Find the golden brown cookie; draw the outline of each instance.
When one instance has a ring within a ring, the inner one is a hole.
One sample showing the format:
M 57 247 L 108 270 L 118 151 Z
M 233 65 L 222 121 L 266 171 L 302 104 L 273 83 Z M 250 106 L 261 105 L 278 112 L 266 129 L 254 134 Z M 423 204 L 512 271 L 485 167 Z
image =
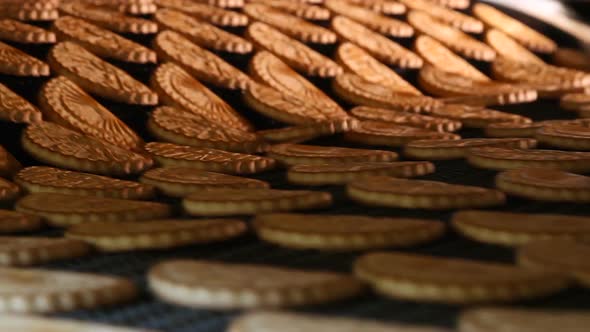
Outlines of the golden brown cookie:
M 370 145 L 379 146 L 400 147 L 407 144 L 412 141 L 417 140 L 429 139 L 454 140 L 461 138 L 456 134 L 443 132 L 439 132 L 422 128 L 406 126 L 393 123 L 369 120 L 360 122 L 359 126 L 346 133 L 344 137 L 348 141 Z
M 245 1 L 243 0 L 191 0 L 194 2 L 199 3 L 203 3 L 223 8 L 241 8 L 245 5 Z
M 153 14 L 157 11 L 157 7 L 152 0 L 83 0 L 84 3 L 91 5 L 134 15 L 148 15 Z
M 268 5 L 259 3 L 248 3 L 242 10 L 245 14 L 249 16 L 252 20 L 262 22 L 271 26 L 288 36 L 296 39 L 304 43 L 325 44 L 333 44 L 337 41 L 337 37 L 335 33 L 323 27 L 308 22 L 303 19 Z
M 11 315 L 3 314 L 0 317 L 0 329 L 8 329 L 17 328 L 17 330 L 28 331 L 34 331 L 40 329 L 47 331 L 69 331 L 84 332 L 97 331 L 120 332 L 156 332 L 142 329 L 141 330 L 94 323 L 83 322 L 76 320 L 70 320 L 51 318 L 45 318 L 36 316 L 12 314 Z
M 56 37 L 54 33 L 41 28 L 11 19 L 0 19 L 0 39 L 15 42 L 29 44 L 50 44 L 56 42 Z
M 53 21 L 59 17 L 59 13 L 55 6 L 41 8 L 29 5 L 32 3 L 26 3 L 10 4 L 2 3 L 0 6 L 0 17 L 14 19 L 24 21 Z
M 0 178 L 0 202 L 9 201 L 11 201 L 15 199 L 20 193 L 20 187 L 17 185 L 2 178 Z
M 493 123 L 485 127 L 484 130 L 487 137 L 506 137 L 510 138 L 515 137 L 527 137 L 534 138 L 537 131 L 542 127 L 561 124 L 573 124 L 583 122 L 583 119 L 576 120 L 549 120 L 526 123 L 505 122 Z
M 155 295 L 165 301 L 185 306 L 197 308 L 226 309 L 272 307 L 287 307 L 316 304 L 334 301 L 358 295 L 364 288 L 362 284 L 350 276 L 331 272 L 307 271 L 258 265 L 230 264 L 206 261 L 188 260 L 176 260 L 161 263 L 151 268 L 148 274 L 148 280 L 150 288 Z
M 315 21 L 328 20 L 330 17 L 330 11 L 327 9 L 321 6 L 309 4 L 305 2 L 290 1 L 276 0 L 250 0 L 249 3 L 258 3 L 266 5 L 294 15 L 303 19 Z
M 151 158 L 116 146 L 98 139 L 75 132 L 53 123 L 43 122 L 39 124 L 28 126 L 22 136 L 22 144 L 24 149 L 38 160 L 54 166 L 85 172 L 109 175 L 127 175 L 141 172 L 151 167 L 153 163 Z
M 291 38 L 268 25 L 260 22 L 256 22 L 249 25 L 246 34 L 249 39 L 260 49 L 266 50 L 274 54 L 290 66 L 299 71 L 311 76 L 326 77 L 333 77 L 343 72 L 342 68 L 330 59 L 296 40 Z
M 301 164 L 290 167 L 287 173 L 287 178 L 289 182 L 296 184 L 311 186 L 316 185 L 334 185 L 345 184 L 355 180 L 374 176 L 413 177 L 426 175 L 435 172 L 435 165 L 429 162 L 415 161 L 403 161 L 401 162 L 347 162 L 328 164 Z
M 557 47 L 556 43 L 547 37 L 534 30 L 523 23 L 505 14 L 492 6 L 482 3 L 478 3 L 473 6 L 472 13 L 475 16 L 489 26 L 504 32 L 505 33 L 530 49 L 537 52 L 546 53 L 551 53 L 555 51 Z
M 158 32 L 158 27 L 156 23 L 150 20 L 129 16 L 115 10 L 111 10 L 85 3 L 81 1 L 70 1 L 63 2 L 58 6 L 61 13 L 79 18 L 107 29 L 120 33 L 143 34 L 154 34 Z
M 43 224 L 40 218 L 33 215 L 25 214 L 14 211 L 0 209 L 0 234 L 6 234 L 37 231 L 42 228 Z
M 429 115 L 460 121 L 464 127 L 473 128 L 484 128 L 491 124 L 500 123 L 527 124 L 532 123 L 531 119 L 520 115 L 508 113 L 476 106 L 471 106 L 456 104 L 447 104 L 440 108 L 429 111 Z
M 50 76 L 50 68 L 46 63 L 19 50 L 7 44 L 0 42 L 0 74 L 19 76 L 30 76 L 34 77 L 45 76 Z
M 450 140 L 438 139 L 417 140 L 410 142 L 404 146 L 404 155 L 413 159 L 434 160 L 442 160 L 459 159 L 465 157 L 469 149 L 477 147 L 492 146 L 527 149 L 536 147 L 537 141 L 533 139 L 523 138 L 499 138 L 495 139 L 477 138 L 468 138 L 466 139 Z
M 171 212 L 171 208 L 166 204 L 151 202 L 126 200 L 85 196 L 79 196 L 54 193 L 36 193 L 24 197 L 18 201 L 15 207 L 17 211 L 34 215 L 39 216 L 49 224 L 58 227 L 67 227 L 84 222 L 99 221 L 111 221 L 115 222 L 148 220 L 168 217 Z
M 501 31 L 496 29 L 488 29 L 484 38 L 485 42 L 495 50 L 499 56 L 515 61 L 544 65 L 545 62 L 512 38 Z
M 538 129 L 535 134 L 535 137 L 539 142 L 555 148 L 582 151 L 586 151 L 590 150 L 590 125 L 587 123 L 579 122 L 577 123 L 556 123 L 545 125 Z
M 162 28 L 173 30 L 185 36 L 193 42 L 202 47 L 218 51 L 232 53 L 243 54 L 250 53 L 253 48 L 252 44 L 248 41 L 238 36 L 225 31 L 209 23 L 201 21 L 179 11 L 168 9 L 160 9 L 154 16 L 154 18 Z M 180 52 L 185 51 L 179 46 Z
M 405 68 L 420 68 L 424 61 L 417 55 L 390 39 L 377 33 L 354 21 L 343 16 L 335 16 L 331 22 L 331 27 L 338 35 L 342 40 L 350 42 L 364 49 L 373 56 L 383 62 L 389 65 Z
M 243 221 L 235 219 L 208 219 L 190 220 L 172 219 L 168 220 L 154 220 L 138 222 L 107 222 L 103 221 L 83 223 L 73 226 L 67 230 L 66 237 L 86 242 L 104 252 L 113 252 L 152 249 L 165 249 L 189 245 L 211 243 L 225 241 L 241 235 L 247 230 L 247 226 Z
M 84 256 L 89 253 L 90 249 L 84 242 L 80 241 L 61 238 L 1 236 L 0 239 L 0 266 L 25 266 L 36 265 L 59 260 L 71 259 Z
M 393 70 L 373 57 L 368 52 L 352 43 L 344 42 L 336 49 L 335 57 L 338 63 L 343 66 L 345 70 L 349 71 L 361 77 L 365 80 L 370 82 L 392 88 L 393 90 L 415 95 L 423 95 L 420 91 L 414 87 L 400 76 Z
M 590 202 L 590 177 L 566 172 L 554 169 L 534 168 L 520 168 L 501 172 L 496 177 L 496 187 L 508 194 L 523 197 L 534 200 L 564 202 L 578 202 L 576 203 Z
M 493 147 L 472 148 L 467 155 L 467 161 L 473 166 L 487 169 L 498 170 L 506 170 L 518 168 L 547 168 L 570 172 L 579 172 L 583 173 L 590 172 L 590 152 L 577 152 L 550 150 L 532 149 L 516 149 Z
M 122 61 L 142 64 L 147 63 L 155 63 L 157 59 L 155 52 L 141 45 L 108 30 L 87 22 L 82 19 L 69 16 L 65 16 L 60 18 L 54 22 L 52 29 L 56 34 L 59 41 L 71 41 L 76 43 L 95 54 L 101 57 Z
M 166 63 L 161 65 L 152 73 L 151 84 L 160 96 L 164 104 L 167 104 L 182 110 L 183 109 L 193 114 L 202 116 L 210 121 L 231 128 L 250 132 L 253 128 L 249 122 L 228 104 L 184 70 L 178 66 L 171 63 Z
M 585 107 L 590 107 L 590 88 L 586 88 L 583 92 L 575 93 L 571 93 L 563 95 L 560 99 L 560 106 L 568 110 L 573 110 L 575 111 Z
M 140 150 L 143 145 L 143 140 L 131 129 L 127 125 L 99 103 L 72 81 L 63 76 L 51 80 L 44 85 L 39 95 L 39 104 L 44 115 L 45 120 L 50 121 L 71 129 L 99 139 L 122 148 L 136 151 Z
M 396 1 L 390 0 L 347 0 L 347 2 L 370 9 L 376 12 L 388 15 L 400 15 L 406 13 L 406 6 Z
M 553 63 L 559 66 L 586 71 L 590 71 L 590 57 L 587 52 L 581 51 L 576 49 L 566 48 L 558 48 L 554 53 L 552 57 Z
M 323 5 L 336 15 L 341 15 L 357 22 L 379 33 L 393 37 L 410 37 L 414 34 L 414 30 L 411 26 L 404 22 L 387 16 L 382 15 L 370 9 L 355 5 L 345 0 L 325 0 Z
M 22 97 L 11 90 L 6 86 L 0 83 L 0 120 L 8 121 L 18 123 L 37 123 L 42 121 L 42 113 L 32 104 Z
M 471 0 L 427 0 L 440 5 L 443 6 L 456 9 L 466 9 L 470 6 Z
M 369 250 L 388 247 L 406 247 L 430 242 L 442 236 L 445 230 L 444 223 L 435 221 L 419 219 L 385 218 L 376 218 L 363 216 L 345 215 L 276 214 L 265 214 L 256 216 L 253 225 L 258 237 L 265 241 L 284 247 L 296 249 L 309 249 L 343 251 Z
M 323 136 L 328 136 L 339 133 L 348 131 L 358 126 L 359 121 L 350 117 L 350 120 L 340 121 L 341 120 L 321 122 L 312 124 L 286 127 L 274 129 L 259 130 L 256 133 L 269 143 L 298 143 L 314 139 Z
M 421 56 L 428 64 L 441 70 L 463 76 L 476 81 L 491 81 L 488 77 L 461 57 L 457 55 L 437 40 L 426 35 L 419 35 L 414 42 L 414 48 L 417 54 Z
M 278 144 L 270 147 L 267 153 L 269 157 L 273 158 L 282 163 L 288 165 L 311 164 L 315 165 L 320 164 L 328 164 L 348 162 L 383 162 L 392 161 L 397 159 L 397 154 L 392 151 L 357 149 L 337 147 L 291 144 Z
M 16 172 L 22 168 L 22 165 L 0 144 L 0 176 L 11 178 Z
M 344 73 L 336 77 L 332 82 L 332 86 L 334 93 L 344 100 L 352 104 L 395 109 L 406 111 L 423 112 L 428 112 L 443 106 L 442 102 L 431 97 L 411 94 L 394 90 L 389 87 L 367 81 L 361 77 L 350 73 Z
M 133 283 L 129 280 L 117 277 L 85 273 L 56 271 L 37 269 L 7 268 L 0 268 L 0 306 L 2 313 L 49 313 L 71 311 L 79 309 L 91 309 L 128 302 L 136 296 L 137 291 Z M 46 325 L 41 328 L 46 330 Z
M 175 62 L 177 63 L 197 78 L 204 81 L 223 88 L 234 89 L 245 89 L 250 82 L 250 78 L 245 74 L 221 58 L 189 41 L 188 39 L 177 33 L 172 31 L 163 31 L 154 39 L 154 47 L 162 59 Z M 161 65 L 166 66 L 167 64 Z
M 590 218 L 581 216 L 550 214 L 533 214 L 490 211 L 459 211 L 452 216 L 452 227 L 461 235 L 479 242 L 508 246 L 519 246 L 534 241 L 550 239 L 557 239 L 586 240 L 590 239 Z
M 410 112 L 401 111 L 390 109 L 362 106 L 358 106 L 350 110 L 350 114 L 360 119 L 392 123 L 407 126 L 432 130 L 440 132 L 453 132 L 459 130 L 462 126 L 461 122 L 449 119 Z
M 400 2 L 410 9 L 425 12 L 430 16 L 455 28 L 468 33 L 481 33 L 484 29 L 483 23 L 477 19 L 457 11 L 453 10 L 429 0 L 400 0 Z
M 276 163 L 274 159 L 254 155 L 242 154 L 207 148 L 197 148 L 189 146 L 168 143 L 152 142 L 145 145 L 145 149 L 156 161 L 160 165 L 166 167 L 186 167 L 209 171 L 231 174 L 253 174 L 262 172 L 273 169 Z
M 158 103 L 158 95 L 141 83 L 122 70 L 97 57 L 79 45 L 72 42 L 61 42 L 52 49 L 49 56 L 49 62 L 53 70 L 59 74 L 64 75 L 85 90 L 105 98 L 124 103 L 144 105 L 154 105 Z
M 225 9 L 210 5 L 201 3 L 197 3 L 191 0 L 155 0 L 156 4 L 161 7 L 168 8 L 184 12 L 185 13 L 196 18 L 213 24 L 218 26 L 227 27 L 242 27 L 247 25 L 249 21 L 247 16 L 239 12 Z
M 437 302 L 453 304 L 465 304 L 491 302 L 509 302 L 550 295 L 564 289 L 568 284 L 566 278 L 559 274 L 497 263 L 392 252 L 378 252 L 364 255 L 357 259 L 354 265 L 355 275 L 362 280 L 371 283 L 377 292 L 389 297 L 420 302 Z
M 91 196 L 124 199 L 148 199 L 154 196 L 154 189 L 152 186 L 130 181 L 116 179 L 92 174 L 69 171 L 56 168 L 41 166 L 33 166 L 22 169 L 15 175 L 14 181 L 22 187 L 27 193 L 42 193 L 40 192 L 67 194 L 81 196 Z
M 146 172 L 140 177 L 140 182 L 155 187 L 161 192 L 168 196 L 179 197 L 183 197 L 195 192 L 202 191 L 203 189 L 218 188 L 270 188 L 269 184 L 263 181 L 219 173 L 198 170 L 193 168 L 177 167 L 166 167 L 153 169 Z

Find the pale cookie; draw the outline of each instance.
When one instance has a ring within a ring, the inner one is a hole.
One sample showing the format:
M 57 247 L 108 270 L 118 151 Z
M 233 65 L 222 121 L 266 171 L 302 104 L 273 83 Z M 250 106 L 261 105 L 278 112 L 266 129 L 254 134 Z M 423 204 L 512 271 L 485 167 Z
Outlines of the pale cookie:
M 571 172 L 578 172 L 583 173 L 590 172 L 590 152 L 577 152 L 550 150 L 532 149 L 515 149 L 492 147 L 483 147 L 481 148 L 474 148 L 469 151 L 467 155 L 467 161 L 473 166 L 487 169 L 498 170 L 506 170 L 525 167 L 532 168 L 547 168 Z
M 26 196 L 18 201 L 15 208 L 18 211 L 35 215 L 44 219 L 48 224 L 59 227 L 67 227 L 84 222 L 101 221 L 115 221 L 119 222 L 130 221 L 140 221 L 167 217 L 171 212 L 169 205 L 152 202 L 136 201 L 86 196 L 79 196 L 51 193 L 38 193 Z
M 484 147 L 488 146 L 526 149 L 535 148 L 537 144 L 537 140 L 525 138 L 499 138 L 495 139 L 477 138 L 466 138 L 468 139 L 450 140 L 438 139 L 416 140 L 409 143 L 404 146 L 404 155 L 413 159 L 430 160 L 443 160 L 460 159 L 465 157 L 469 149 L 477 147 Z
M 74 172 L 51 167 L 39 166 L 31 166 L 23 169 L 16 174 L 14 178 L 15 183 L 19 184 L 27 193 L 55 193 L 82 196 L 89 196 L 124 199 L 136 199 L 134 200 L 148 199 L 154 196 L 154 189 L 152 186 L 139 183 L 86 173 Z
M 14 237 L 0 236 L 0 266 L 27 266 L 40 264 L 60 260 L 71 259 L 81 257 L 89 253 L 90 249 L 84 242 L 80 241 L 61 238 L 35 237 Z
M 195 2 L 191 0 L 155 0 L 156 4 L 161 7 L 168 8 L 184 12 L 185 13 L 196 18 L 213 24 L 218 26 L 227 27 L 245 27 L 249 22 L 248 17 L 240 12 L 228 10 L 214 6 Z
M 67 77 L 86 91 L 114 101 L 131 104 L 148 105 L 156 105 L 158 102 L 158 95 L 143 84 L 135 79 L 124 71 L 114 66 L 94 55 L 79 45 L 72 42 L 61 42 L 52 49 L 49 56 L 49 62 L 54 71 Z
M 234 219 L 186 220 L 156 220 L 137 222 L 106 222 L 102 221 L 85 223 L 73 226 L 67 230 L 66 237 L 86 242 L 101 251 L 110 252 L 162 249 L 166 249 L 189 245 L 203 244 L 226 241 L 241 235 L 247 230 L 247 225 L 242 221 Z
M 456 134 L 443 132 L 439 132 L 422 128 L 406 126 L 393 123 L 369 120 L 360 122 L 359 126 L 344 134 L 344 138 L 348 141 L 370 145 L 378 146 L 399 147 L 403 146 L 415 140 L 433 139 L 448 140 L 455 140 L 461 137 Z
M 8 121 L 16 123 L 37 123 L 42 121 L 42 114 L 35 106 L 19 95 L 14 92 L 6 86 L 0 83 L 0 120 Z
M 260 3 L 280 10 L 291 14 L 304 19 L 309 20 L 315 21 L 328 20 L 330 17 L 330 11 L 322 6 L 314 5 L 302 2 L 293 1 L 273 0 L 250 0 L 249 3 Z
M 362 280 L 371 283 L 377 292 L 392 298 L 421 302 L 435 302 L 453 304 L 469 304 L 491 302 L 509 302 L 545 296 L 555 293 L 565 288 L 568 284 L 567 280 L 560 274 L 528 269 L 505 264 L 482 262 L 469 260 L 390 252 L 379 252 L 364 255 L 357 259 L 354 265 L 355 275 Z
M 443 6 L 456 9 L 466 9 L 470 6 L 471 0 L 427 0 L 429 1 L 440 5 Z
M 29 44 L 50 44 L 56 42 L 56 37 L 54 33 L 38 27 L 10 19 L 0 19 L 0 39 L 15 42 Z
M 329 58 L 319 53 L 300 42 L 291 38 L 266 24 L 260 22 L 256 22 L 249 25 L 246 34 L 249 39 L 260 49 L 266 50 L 274 54 L 293 68 L 307 75 L 322 77 L 333 77 L 343 72 L 342 68 Z
M 539 142 L 555 148 L 582 151 L 586 151 L 590 150 L 590 124 L 579 122 L 577 123 L 571 123 L 551 124 L 545 125 L 538 129 L 535 134 L 535 137 Z
M 145 145 L 145 149 L 154 159 L 160 165 L 166 167 L 184 167 L 230 174 L 254 174 L 270 170 L 274 168 L 276 164 L 274 159 L 254 155 L 235 153 L 219 150 L 207 148 L 198 148 L 187 146 L 168 143 L 151 142 Z
M 21 315 L 12 315 L 2 314 L 0 317 L 0 329 L 6 332 L 24 331 L 35 332 L 43 331 L 80 332 L 96 332 L 100 331 L 107 332 L 157 332 L 150 330 L 125 328 L 93 323 L 79 321 L 50 318 L 44 318 L 35 316 Z
M 335 16 L 331 22 L 331 27 L 338 35 L 342 40 L 350 42 L 364 49 L 373 56 L 383 62 L 389 65 L 405 68 L 420 68 L 423 63 L 422 58 L 390 39 L 350 19 L 343 16 Z
M 523 124 L 533 123 L 531 119 L 523 116 L 475 106 L 471 106 L 456 104 L 447 104 L 440 108 L 438 108 L 429 112 L 430 115 L 454 120 L 462 122 L 463 127 L 474 128 L 484 128 L 491 124 L 500 123 Z
M 328 164 L 348 162 L 385 162 L 392 161 L 397 159 L 397 154 L 391 151 L 358 149 L 337 147 L 290 144 L 278 144 L 270 147 L 267 153 L 269 157 L 273 158 L 286 165 L 313 164 L 313 165 L 322 164 Z
M 370 9 L 376 12 L 388 15 L 400 15 L 405 13 L 407 9 L 404 5 L 396 1 L 390 0 L 347 0 L 347 2 Z
M 8 268 L 0 268 L 0 312 L 11 313 L 48 313 L 72 311 L 80 309 L 92 309 L 127 302 L 136 297 L 137 291 L 133 283 L 126 279 L 103 275 L 34 269 Z M 5 321 L 1 320 L 0 328 Z M 44 326 L 42 330 L 46 330 L 47 326 Z
M 28 76 L 37 77 L 50 75 L 50 68 L 46 63 L 19 50 L 7 44 L 0 42 L 0 74 L 19 76 Z
M 435 165 L 429 162 L 415 161 L 403 161 L 401 162 L 346 162 L 330 164 L 301 164 L 290 167 L 287 173 L 287 179 L 291 183 L 310 186 L 321 185 L 337 185 L 346 184 L 352 181 L 368 177 L 381 176 L 404 177 L 402 178 L 421 176 L 435 172 Z
M 426 12 L 430 16 L 435 18 L 440 21 L 450 25 L 467 33 L 475 33 L 477 34 L 483 32 L 484 28 L 483 23 L 479 20 L 463 13 L 447 8 L 443 5 L 437 4 L 432 1 L 426 0 L 400 0 L 400 2 L 410 9 Z
M 148 63 L 155 63 L 157 59 L 155 52 L 141 45 L 108 30 L 84 21 L 86 20 L 68 16 L 60 18 L 54 22 L 52 29 L 56 34 L 59 41 L 71 41 L 77 43 L 98 56 L 111 59 L 127 62 L 143 64 Z
M 461 129 L 462 125 L 460 121 L 410 112 L 401 111 L 390 109 L 362 106 L 358 106 L 350 110 L 350 114 L 362 120 L 368 120 L 392 123 L 401 125 L 426 129 L 441 132 L 454 132 Z
M 129 16 L 120 12 L 106 9 L 88 4 L 81 1 L 70 1 L 68 2 L 62 2 L 59 7 L 60 12 L 67 15 L 74 16 L 107 29 L 120 33 L 145 34 L 154 34 L 158 32 L 158 27 L 155 22 L 145 19 Z
M 550 214 L 535 214 L 483 211 L 459 211 L 452 216 L 452 227 L 461 235 L 479 242 L 507 246 L 519 246 L 533 241 L 553 239 L 590 240 L 590 218 L 581 216 Z
M 39 218 L 35 216 L 21 213 L 13 211 L 0 209 L 0 234 L 6 234 L 37 231 L 42 228 L 43 224 Z
M 80 87 L 62 75 L 49 81 L 43 86 L 39 95 L 39 104 L 46 120 L 96 138 L 125 149 L 139 151 L 143 145 L 143 140 L 130 128 L 122 121 L 99 103 L 89 95 Z
M 321 215 L 299 214 L 266 214 L 257 216 L 252 222 L 258 237 L 265 241 L 281 246 L 294 249 L 309 249 L 343 251 L 369 250 L 388 247 L 404 247 L 417 245 L 433 241 L 443 235 L 446 226 L 441 222 L 421 219 L 379 218 L 349 215 Z
M 364 288 L 361 283 L 347 275 L 329 272 L 309 271 L 273 267 L 261 265 L 229 264 L 205 261 L 187 260 L 176 260 L 161 263 L 151 268 L 148 274 L 148 280 L 150 288 L 158 297 L 167 302 L 194 308 L 227 309 L 273 307 L 289 307 L 325 303 L 352 297 L 358 295 Z
M 125 175 L 139 173 L 151 167 L 154 162 L 151 158 L 116 146 L 98 139 L 84 135 L 49 122 L 43 122 L 39 124 L 29 126 L 23 133 L 21 141 L 24 149 L 39 161 L 55 166 L 79 171 L 109 175 Z
M 498 55 L 514 61 L 538 64 L 539 65 L 545 65 L 544 61 L 533 53 L 524 47 L 515 40 L 499 30 L 493 29 L 488 29 L 484 38 L 485 42 L 493 48 L 498 54 Z
M 197 170 L 193 168 L 173 167 L 158 168 L 147 171 L 140 177 L 140 182 L 157 188 L 161 192 L 168 196 L 179 197 L 183 197 L 195 192 L 205 189 L 216 188 L 270 188 L 267 182 L 219 173 Z

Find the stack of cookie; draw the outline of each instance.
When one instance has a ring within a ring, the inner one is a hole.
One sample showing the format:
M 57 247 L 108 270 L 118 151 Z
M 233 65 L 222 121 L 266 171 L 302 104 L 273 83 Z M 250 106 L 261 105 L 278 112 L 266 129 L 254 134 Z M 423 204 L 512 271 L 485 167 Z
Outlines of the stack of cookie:
M 425 312 L 391 323 L 271 311 L 247 313 L 231 322 L 228 331 L 448 331 L 452 327 L 464 332 L 521 331 L 584 331 L 590 322 L 590 312 L 502 307 L 474 309 L 468 306 L 540 299 L 549 307 L 558 307 L 571 287 L 590 287 L 590 209 L 590 125 L 590 71 L 587 55 L 570 48 L 560 48 L 555 41 L 490 5 L 459 0 L 5 0 L 0 3 L 0 273 L 0 330 L 139 331 L 131 329 L 34 316 L 87 309 L 86 317 L 169 331 L 224 330 L 210 322 L 235 316 L 235 309 L 271 309 L 333 304 L 338 312 L 364 311 L 374 319 L 373 307 L 429 305 L 435 317 L 457 304 L 465 306 L 460 315 L 437 323 Z M 190 308 L 210 316 L 179 322 L 166 318 L 151 320 L 161 302 Z M 137 319 L 113 319 L 119 312 L 150 307 Z M 576 302 L 589 305 L 588 293 L 578 292 Z M 102 307 L 119 305 L 118 309 L 104 312 Z M 413 326 L 427 320 L 433 326 Z

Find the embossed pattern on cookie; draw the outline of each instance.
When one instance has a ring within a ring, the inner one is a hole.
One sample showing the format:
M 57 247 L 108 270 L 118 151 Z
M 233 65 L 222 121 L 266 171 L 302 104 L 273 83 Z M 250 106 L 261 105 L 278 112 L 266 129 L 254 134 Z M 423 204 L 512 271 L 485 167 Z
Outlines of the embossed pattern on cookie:
M 157 7 L 152 0 L 83 0 L 84 3 L 95 6 L 130 14 L 135 15 L 146 15 L 153 14 L 157 11 Z
M 417 10 L 426 12 L 431 16 L 439 20 L 465 32 L 472 33 L 481 33 L 484 29 L 483 23 L 477 19 L 457 11 L 445 7 L 428 0 L 398 0 L 412 10 Z
M 56 37 L 54 33 L 41 28 L 11 19 L 0 19 L 0 40 L 6 40 L 14 42 L 30 44 L 48 44 L 55 43 Z
M 309 20 L 328 20 L 330 17 L 330 11 L 323 7 L 302 2 L 293 1 L 273 0 L 250 0 L 249 3 L 259 3 L 276 8 L 283 11 L 304 19 Z
M 95 6 L 90 5 L 77 1 L 71 1 L 69 2 L 61 3 L 59 9 L 64 14 L 74 16 L 85 20 L 91 23 L 113 31 L 121 33 L 144 34 L 152 34 L 157 33 L 158 29 L 157 24 L 152 21 L 146 19 L 138 18 L 126 15 L 117 11 L 110 10 Z
M 438 131 L 439 132 L 453 132 L 459 130 L 462 126 L 462 122 L 440 117 L 401 111 L 397 110 L 363 106 L 357 106 L 350 110 L 351 115 L 363 120 L 368 120 L 393 123 L 408 126 L 421 128 Z
M 473 128 L 484 128 L 491 124 L 498 123 L 508 123 L 521 124 L 532 123 L 531 119 L 520 115 L 484 108 L 480 106 L 472 106 L 456 104 L 447 104 L 440 108 L 430 111 L 431 115 L 450 119 L 460 121 L 464 127 Z
M 159 7 L 168 8 L 184 12 L 186 14 L 218 26 L 227 27 L 241 27 L 246 26 L 249 22 L 248 17 L 241 13 L 205 4 L 195 2 L 191 0 L 154 0 Z
M 9 75 L 22 76 L 31 76 L 35 77 L 40 76 L 50 76 L 50 68 L 46 63 L 19 50 L 7 44 L 0 42 L 0 73 Z
M 0 84 L 0 119 L 3 120 L 18 123 L 34 123 L 42 121 L 42 114 L 36 107 L 1 83 Z
M 427 139 L 455 140 L 461 137 L 456 134 L 436 131 L 427 129 L 396 124 L 397 123 L 368 120 L 360 122 L 357 127 L 344 134 L 345 139 L 349 141 L 359 143 L 376 146 L 400 147 L 413 141 Z
M 391 0 L 346 0 L 350 3 L 367 8 L 380 13 L 388 15 L 400 15 L 406 13 L 406 7 L 399 2 Z

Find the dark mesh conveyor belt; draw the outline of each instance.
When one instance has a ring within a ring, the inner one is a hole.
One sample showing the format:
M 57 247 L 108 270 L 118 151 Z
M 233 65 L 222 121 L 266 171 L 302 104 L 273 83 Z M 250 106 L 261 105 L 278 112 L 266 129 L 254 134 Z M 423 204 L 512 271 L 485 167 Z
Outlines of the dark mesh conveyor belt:
M 317 269 L 349 272 L 354 258 L 359 254 L 286 250 L 259 241 L 251 235 L 240 239 L 219 244 L 187 247 L 167 251 L 137 252 L 103 255 L 97 254 L 79 259 L 45 265 L 46 268 L 87 272 L 105 273 L 131 278 L 141 287 L 142 293 L 137 300 L 127 305 L 99 310 L 79 311 L 61 315 L 70 318 L 155 329 L 171 332 L 222 332 L 227 324 L 238 312 L 194 310 L 168 305 L 153 298 L 147 291 L 145 275 L 150 266 L 160 261 L 175 258 L 186 258 L 255 263 L 310 269 Z M 460 308 L 449 306 L 412 303 L 386 299 L 372 294 L 368 294 L 360 298 L 338 303 L 301 309 L 305 311 L 330 315 L 370 318 L 379 320 L 453 326 Z M 511 249 L 480 244 L 463 239 L 450 232 L 443 239 L 425 246 L 407 249 L 412 252 L 453 257 L 462 257 L 487 261 L 510 262 L 514 259 Z M 448 221 L 450 213 L 374 208 L 368 208 L 349 202 L 340 187 L 323 187 L 316 190 L 327 190 L 335 195 L 335 203 L 331 209 L 319 213 L 360 214 L 379 216 L 418 217 Z M 425 178 L 434 180 L 491 187 L 495 172 L 477 169 L 469 166 L 463 161 L 436 162 L 437 172 Z M 519 304 L 532 307 L 590 309 L 590 291 L 575 288 L 547 298 Z M 536 212 L 590 215 L 590 207 L 586 205 L 554 204 L 535 202 L 510 198 L 508 204 L 500 208 L 506 211 Z M 528 116 L 536 120 L 571 117 L 571 113 L 559 109 L 556 101 L 541 101 L 531 104 L 496 108 Z M 145 131 L 144 126 L 149 109 L 99 100 L 147 140 L 153 140 Z M 19 142 L 22 126 L 0 122 L 0 143 L 26 165 L 38 164 L 23 152 Z M 43 81 L 39 80 L 0 76 L 0 81 L 35 103 L 36 94 Z M 241 103 L 238 93 L 213 89 L 240 111 L 245 113 L 259 128 L 271 128 L 279 125 L 248 111 Z M 576 41 L 561 32 L 519 14 L 508 12 L 549 35 L 562 46 L 577 47 Z M 257 176 L 277 188 L 297 188 L 286 183 L 283 170 Z M 154 67 L 141 66 L 115 63 L 146 83 Z M 43 49 L 22 45 L 16 46 L 38 57 L 45 58 L 48 48 Z M 329 137 L 309 144 L 344 145 L 339 137 Z M 245 71 L 247 58 L 223 55 L 227 59 Z M 481 132 L 474 130 L 465 130 L 459 133 L 465 137 L 482 136 Z M 313 81 L 328 92 L 328 81 Z M 406 78 L 415 83 L 415 72 L 403 73 Z M 38 235 L 60 235 L 59 231 L 53 230 Z M 331 54 L 333 48 L 320 48 L 326 54 Z M 478 67 L 487 72 L 487 66 L 477 63 Z M 151 40 L 138 40 L 148 46 Z M 175 203 L 178 207 L 178 201 L 163 200 Z M 411 41 L 403 41 L 407 47 Z

